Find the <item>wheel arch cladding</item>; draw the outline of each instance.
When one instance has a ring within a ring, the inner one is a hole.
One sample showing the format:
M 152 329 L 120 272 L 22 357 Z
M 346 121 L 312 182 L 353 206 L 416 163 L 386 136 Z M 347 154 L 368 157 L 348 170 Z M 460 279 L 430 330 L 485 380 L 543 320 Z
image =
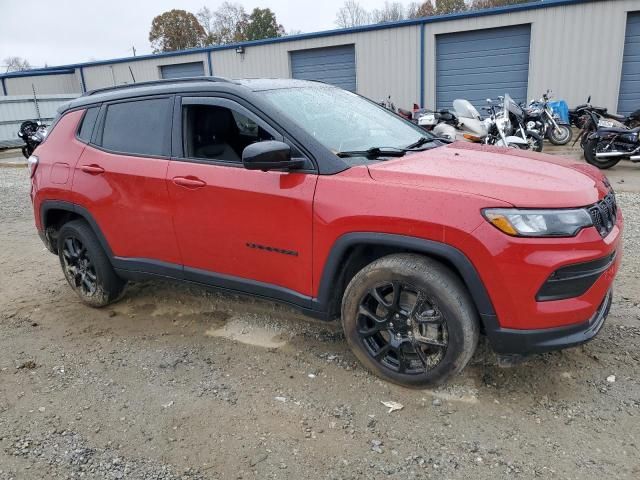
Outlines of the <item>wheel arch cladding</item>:
M 336 288 L 341 289 L 346 286 L 339 283 L 345 281 L 345 271 L 348 267 L 350 256 L 366 247 L 373 247 L 380 248 L 383 255 L 401 252 L 416 253 L 428 256 L 441 261 L 452 269 L 461 279 L 469 292 L 486 331 L 490 331 L 498 327 L 495 311 L 485 287 L 476 269 L 464 253 L 456 248 L 443 243 L 419 238 L 399 235 L 368 232 L 358 232 L 343 235 L 336 240 L 329 254 L 325 263 L 318 291 L 317 303 L 330 312 L 335 303 Z
M 112 261 L 113 255 L 112 251 L 98 224 L 88 210 L 80 206 L 70 202 L 53 200 L 44 200 L 40 207 L 40 216 L 43 229 L 46 233 L 47 229 L 52 218 L 59 218 L 58 215 L 68 212 L 69 216 L 69 220 L 77 219 L 81 219 L 85 220 L 93 231 L 110 261 Z

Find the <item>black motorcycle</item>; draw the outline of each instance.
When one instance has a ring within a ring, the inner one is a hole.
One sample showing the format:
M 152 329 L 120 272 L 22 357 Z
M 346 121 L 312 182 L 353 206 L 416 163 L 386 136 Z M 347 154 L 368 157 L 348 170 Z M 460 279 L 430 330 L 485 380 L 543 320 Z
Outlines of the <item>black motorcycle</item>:
M 22 139 L 25 143 L 21 150 L 25 158 L 29 158 L 38 145 L 43 142 L 47 134 L 46 126 L 39 121 L 28 120 L 22 123 L 18 132 L 18 137 Z
M 560 116 L 552 107 L 551 96 L 549 89 L 540 100 L 531 102 L 528 106 L 522 105 L 525 113 L 525 118 L 524 120 L 527 130 L 534 131 L 543 138 L 548 138 L 551 143 L 555 145 L 566 145 L 571 141 L 573 133 L 569 125 L 562 121 Z M 563 102 L 555 102 L 555 104 L 567 104 Z
M 584 154 L 587 162 L 601 169 L 607 169 L 612 167 L 617 164 L 620 160 L 626 159 L 636 162 L 640 162 L 640 126 L 630 129 L 624 126 L 622 127 L 598 127 L 596 131 L 588 135 L 584 147 Z M 595 124 L 599 121 L 596 112 L 589 112 L 588 114 L 591 118 L 589 122 Z
M 591 134 L 597 131 L 599 127 L 606 128 L 625 128 L 630 129 L 640 126 L 640 109 L 633 112 L 628 116 L 614 114 L 610 113 L 606 107 L 598 107 L 590 104 L 591 96 L 589 96 L 586 104 L 579 105 L 574 109 L 569 110 L 569 116 L 570 124 L 575 126 L 581 130 L 573 144 L 579 142 L 584 151 L 586 143 Z

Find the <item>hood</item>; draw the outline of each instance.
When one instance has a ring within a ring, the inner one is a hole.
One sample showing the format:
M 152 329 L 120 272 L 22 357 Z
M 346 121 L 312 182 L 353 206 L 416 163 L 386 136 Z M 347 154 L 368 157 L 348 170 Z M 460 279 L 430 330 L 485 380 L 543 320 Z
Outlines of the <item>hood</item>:
M 595 203 L 606 194 L 610 187 L 606 178 L 597 168 L 565 158 L 538 153 L 463 142 L 456 142 L 449 145 L 420 152 L 369 166 L 370 175 L 376 181 L 394 183 L 418 187 L 457 191 L 474 194 L 507 202 L 517 207 L 534 208 L 558 208 L 586 206 Z

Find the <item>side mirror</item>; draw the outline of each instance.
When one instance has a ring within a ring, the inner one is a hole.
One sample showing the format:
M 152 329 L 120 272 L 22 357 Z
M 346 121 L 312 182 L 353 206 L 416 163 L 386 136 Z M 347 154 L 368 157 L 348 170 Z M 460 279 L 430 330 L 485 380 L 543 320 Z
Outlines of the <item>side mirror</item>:
M 242 159 L 244 168 L 251 170 L 260 170 L 264 171 L 275 170 L 290 170 L 300 168 L 304 166 L 304 160 L 292 160 L 290 146 L 285 143 L 278 141 L 262 141 L 250 145 L 245 148 L 242 153 Z
M 487 98 L 486 101 L 486 102 L 490 104 L 494 102 L 492 100 L 491 98 Z

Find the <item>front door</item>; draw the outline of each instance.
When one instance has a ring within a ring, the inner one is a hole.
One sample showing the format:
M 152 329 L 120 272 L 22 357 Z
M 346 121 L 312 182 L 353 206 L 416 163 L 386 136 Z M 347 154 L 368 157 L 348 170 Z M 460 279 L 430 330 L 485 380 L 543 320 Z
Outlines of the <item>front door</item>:
M 167 183 L 174 208 L 174 224 L 183 261 L 185 278 L 232 289 L 270 296 L 296 303 L 305 303 L 311 295 L 312 205 L 317 176 L 309 162 L 309 171 L 292 173 L 273 171 L 265 172 L 245 170 L 241 161 L 243 149 L 249 144 L 265 140 L 284 140 L 282 135 L 250 110 L 231 100 L 223 98 L 196 97 L 182 99 L 180 121 L 181 125 L 182 143 L 178 155 L 169 162 Z

